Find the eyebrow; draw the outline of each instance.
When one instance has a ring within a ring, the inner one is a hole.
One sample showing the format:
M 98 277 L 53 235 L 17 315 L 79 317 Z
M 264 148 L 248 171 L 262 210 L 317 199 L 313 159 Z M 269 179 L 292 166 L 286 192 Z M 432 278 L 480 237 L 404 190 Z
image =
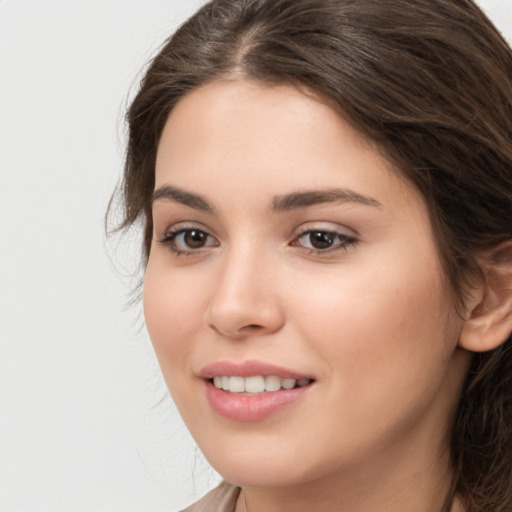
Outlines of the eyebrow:
M 350 189 L 343 189 L 335 188 L 333 189 L 295 192 L 290 194 L 275 197 L 272 202 L 271 208 L 273 211 L 282 212 L 303 208 L 326 203 L 356 203 L 368 206 L 381 208 L 382 206 L 380 202 L 373 198 L 362 195 Z
M 192 208 L 210 213 L 214 213 L 215 209 L 208 201 L 201 196 L 169 185 L 164 185 L 154 191 L 151 200 L 152 204 L 157 201 L 162 199 L 176 202 Z
M 327 203 L 354 203 L 381 208 L 382 206 L 380 202 L 373 198 L 362 195 L 352 190 L 348 189 L 333 188 L 331 189 L 293 192 L 289 194 L 276 196 L 272 199 L 271 206 L 271 211 L 278 212 L 284 212 Z M 151 199 L 152 204 L 159 200 L 169 200 L 182 204 L 191 208 L 215 214 L 216 210 L 204 197 L 170 185 L 163 185 L 155 190 Z

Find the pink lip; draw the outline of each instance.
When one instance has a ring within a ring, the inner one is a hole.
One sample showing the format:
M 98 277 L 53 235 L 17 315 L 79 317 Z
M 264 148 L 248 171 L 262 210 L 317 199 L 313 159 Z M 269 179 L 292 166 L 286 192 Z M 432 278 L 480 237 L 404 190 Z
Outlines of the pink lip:
M 232 421 L 245 422 L 261 421 L 278 412 L 287 406 L 299 400 L 312 387 L 313 383 L 305 386 L 287 390 L 282 389 L 275 392 L 270 392 L 254 395 L 245 395 L 226 392 L 215 387 L 211 381 L 214 376 L 234 376 L 247 377 L 256 375 L 298 379 L 311 377 L 277 366 L 257 361 L 248 361 L 241 363 L 234 363 L 227 361 L 221 361 L 205 367 L 200 373 L 200 377 L 204 380 L 206 397 L 213 410 L 220 415 Z
M 244 362 L 236 363 L 229 361 L 219 361 L 206 366 L 200 371 L 199 376 L 204 379 L 210 379 L 216 376 L 238 376 L 242 377 L 259 376 L 277 376 L 281 378 L 291 378 L 295 379 L 308 378 L 313 379 L 312 376 L 306 375 L 275 365 L 254 360 L 249 360 Z

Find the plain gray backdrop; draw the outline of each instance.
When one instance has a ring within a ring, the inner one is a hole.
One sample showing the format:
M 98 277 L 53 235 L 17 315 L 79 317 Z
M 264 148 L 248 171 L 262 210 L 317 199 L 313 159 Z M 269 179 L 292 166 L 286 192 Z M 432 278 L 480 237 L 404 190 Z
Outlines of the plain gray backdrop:
M 123 110 L 145 63 L 168 35 L 203 2 L 198 0 L 0 0 L 0 512 L 154 512 L 179 510 L 215 484 L 218 478 L 201 459 L 168 398 L 143 325 L 139 307 L 125 308 L 138 250 L 136 236 L 116 245 L 104 243 L 103 220 L 107 202 L 121 172 L 124 143 Z M 512 42 L 512 0 L 481 0 L 481 4 Z M 110 256 L 114 252 L 117 263 L 114 269 Z

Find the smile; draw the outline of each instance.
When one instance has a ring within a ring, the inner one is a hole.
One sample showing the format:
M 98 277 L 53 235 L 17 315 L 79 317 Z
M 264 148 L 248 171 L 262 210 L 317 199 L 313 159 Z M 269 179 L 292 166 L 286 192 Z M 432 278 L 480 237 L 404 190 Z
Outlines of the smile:
M 215 376 L 212 380 L 213 384 L 216 388 L 230 393 L 245 394 L 258 394 L 272 392 L 276 392 L 282 390 L 290 390 L 299 387 L 305 387 L 313 381 L 307 378 L 293 379 L 295 378 L 283 378 L 272 375 L 270 376 L 251 376 L 247 377 L 237 376 Z
M 217 414 L 229 420 L 237 422 L 253 422 L 262 421 L 302 402 L 318 382 L 314 375 L 276 365 L 271 363 L 255 360 L 238 361 L 220 360 L 208 365 L 198 372 L 198 377 L 203 381 L 205 394 L 210 407 Z

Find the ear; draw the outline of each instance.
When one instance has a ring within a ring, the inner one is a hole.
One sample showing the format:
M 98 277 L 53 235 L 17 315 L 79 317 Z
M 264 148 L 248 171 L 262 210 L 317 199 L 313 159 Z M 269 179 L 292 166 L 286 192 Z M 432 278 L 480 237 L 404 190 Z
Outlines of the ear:
M 506 242 L 487 252 L 479 258 L 480 264 L 485 276 L 485 280 L 477 285 L 468 304 L 468 315 L 463 327 L 459 343 L 461 347 L 474 352 L 484 352 L 494 349 L 506 341 L 512 332 L 512 240 Z

